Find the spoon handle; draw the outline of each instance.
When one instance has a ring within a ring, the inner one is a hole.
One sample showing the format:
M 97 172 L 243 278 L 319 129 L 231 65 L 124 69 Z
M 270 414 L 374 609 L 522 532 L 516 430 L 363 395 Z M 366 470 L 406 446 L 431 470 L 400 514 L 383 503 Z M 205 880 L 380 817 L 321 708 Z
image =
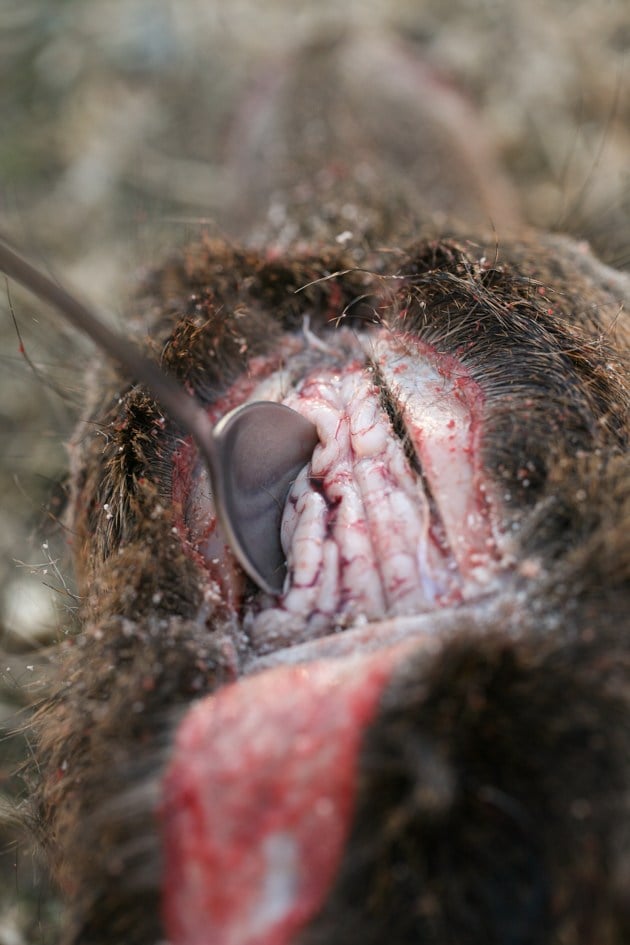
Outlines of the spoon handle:
M 175 422 L 192 435 L 207 465 L 212 485 L 215 508 L 233 552 L 246 572 L 262 588 L 270 593 L 281 593 L 286 566 L 280 543 L 280 513 L 295 475 L 308 460 L 317 441 L 315 426 L 290 408 L 272 403 L 246 405 L 234 411 L 221 422 L 218 439 L 204 408 L 176 382 L 140 351 L 138 347 L 111 329 L 86 305 L 26 260 L 0 239 L 0 270 L 57 310 L 76 328 L 86 334 L 133 378 L 143 383 Z M 243 477 L 245 471 L 259 468 L 263 455 L 271 458 L 267 462 L 268 474 L 255 482 Z

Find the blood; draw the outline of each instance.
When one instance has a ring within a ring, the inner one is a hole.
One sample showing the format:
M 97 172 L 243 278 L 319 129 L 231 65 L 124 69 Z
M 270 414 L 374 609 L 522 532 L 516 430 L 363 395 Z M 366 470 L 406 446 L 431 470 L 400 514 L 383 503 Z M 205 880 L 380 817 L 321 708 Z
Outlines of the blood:
M 169 941 L 181 945 L 286 945 L 322 904 L 338 870 L 350 824 L 356 790 L 357 761 L 362 735 L 377 710 L 379 697 L 396 664 L 408 650 L 408 644 L 366 656 L 274 669 L 225 687 L 190 710 L 178 729 L 173 755 L 163 782 L 161 817 L 166 868 L 164 879 L 164 918 Z

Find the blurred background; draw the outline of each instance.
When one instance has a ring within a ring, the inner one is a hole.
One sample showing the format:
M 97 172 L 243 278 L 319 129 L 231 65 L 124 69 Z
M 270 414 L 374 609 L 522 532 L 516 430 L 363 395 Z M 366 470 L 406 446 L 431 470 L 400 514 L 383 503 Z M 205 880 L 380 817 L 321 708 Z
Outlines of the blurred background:
M 390 0 L 264 0 L 0 0 L 0 229 L 48 271 L 62 278 L 124 327 L 126 302 L 142 268 L 156 264 L 165 252 L 195 236 L 202 225 L 218 226 L 240 184 L 226 155 L 232 120 L 247 89 L 278 62 L 298 54 L 303 42 L 343 32 L 385 32 L 404 37 L 423 61 L 437 69 L 472 101 L 516 187 L 523 215 L 529 223 L 589 239 L 606 260 L 622 268 L 630 265 L 630 17 L 627 0 Z M 7 734 L 22 723 L 21 711 L 37 694 L 47 661 L 41 647 L 71 631 L 77 604 L 65 556 L 63 531 L 55 523 L 64 501 L 65 443 L 83 401 L 89 345 L 69 332 L 29 297 L 0 277 L 0 722 Z M 0 809 L 0 945 L 55 942 L 55 912 L 31 853 L 17 842 L 10 809 Z M 0 794 L 19 800 L 21 784 L 10 775 L 29 745 L 21 737 L 0 741 Z

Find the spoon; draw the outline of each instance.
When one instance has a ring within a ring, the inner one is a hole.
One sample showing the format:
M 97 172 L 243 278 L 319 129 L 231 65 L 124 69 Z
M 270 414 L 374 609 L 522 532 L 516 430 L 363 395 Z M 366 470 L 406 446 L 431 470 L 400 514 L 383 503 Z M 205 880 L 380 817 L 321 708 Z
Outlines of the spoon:
M 311 422 L 289 407 L 271 402 L 254 402 L 235 409 L 222 418 L 213 430 L 212 442 L 215 453 L 214 467 L 207 451 L 206 458 L 217 497 L 216 504 L 222 511 L 221 521 L 231 547 L 244 569 L 257 584 L 270 593 L 280 594 L 284 583 L 286 563 L 280 540 L 281 519 L 288 493 L 300 470 L 308 463 L 318 442 L 317 429 Z
M 284 584 L 286 563 L 280 540 L 280 521 L 288 492 L 300 469 L 307 464 L 318 441 L 316 427 L 291 408 L 272 402 L 258 402 L 244 405 L 230 412 L 214 427 L 202 406 L 177 383 L 126 339 L 109 328 L 85 305 L 0 240 L 0 270 L 59 311 L 75 327 L 89 336 L 133 377 L 138 377 L 173 419 L 193 436 L 209 470 L 216 512 L 232 551 L 245 571 L 259 587 L 271 594 L 280 595 Z

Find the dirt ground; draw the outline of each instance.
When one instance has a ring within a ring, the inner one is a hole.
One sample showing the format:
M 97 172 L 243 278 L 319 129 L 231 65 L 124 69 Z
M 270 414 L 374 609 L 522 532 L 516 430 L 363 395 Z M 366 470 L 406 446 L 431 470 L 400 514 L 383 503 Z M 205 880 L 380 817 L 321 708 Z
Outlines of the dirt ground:
M 0 0 L 0 229 L 47 270 L 61 276 L 123 328 L 129 291 L 143 267 L 156 263 L 167 249 L 194 236 L 202 225 L 221 227 L 227 198 L 240 186 L 224 157 L 232 119 L 246 86 L 309 40 L 345 31 L 390 31 L 411 43 L 419 56 L 468 94 L 516 185 L 524 219 L 532 224 L 585 237 L 615 266 L 630 266 L 630 11 L 626 0 L 595 3 L 582 0 L 461 0 L 308 2 L 229 0 Z M 64 554 L 64 535 L 53 521 L 62 504 L 66 459 L 64 444 L 82 401 L 89 348 L 23 293 L 0 279 L 0 651 L 0 720 L 8 732 L 22 721 L 17 710 L 35 695 L 46 665 L 40 647 L 71 630 L 76 603 Z M 0 840 L 0 945 L 55 942 L 54 907 L 45 895 L 31 852 L 15 844 L 10 813 L 0 806 L 7 841 Z M 22 738 L 0 742 L 0 792 L 19 798 L 20 785 L 10 777 L 18 757 L 29 748 Z

